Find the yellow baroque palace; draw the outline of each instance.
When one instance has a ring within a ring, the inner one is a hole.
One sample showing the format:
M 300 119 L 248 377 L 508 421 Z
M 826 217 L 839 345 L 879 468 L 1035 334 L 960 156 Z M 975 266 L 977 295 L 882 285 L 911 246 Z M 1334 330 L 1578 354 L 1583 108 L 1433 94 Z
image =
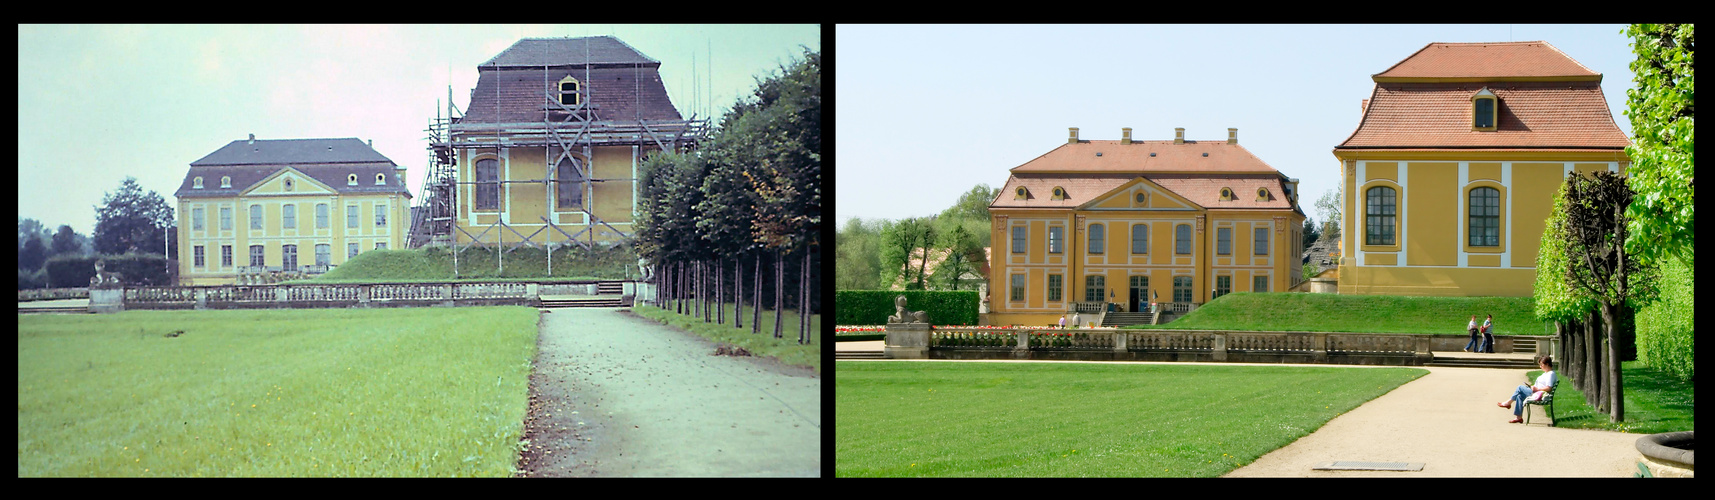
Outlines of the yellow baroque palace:
M 1547 43 L 1534 41 L 1499 43 L 1432 43 L 1372 78 L 1375 91 L 1362 105 L 1362 118 L 1355 132 L 1333 150 L 1342 171 L 1345 192 L 1338 293 L 1349 294 L 1472 296 L 1531 296 L 1537 255 L 1554 194 L 1569 173 L 1606 170 L 1623 174 L 1629 163 L 1624 150 L 1629 140 L 1614 122 L 1600 85 L 1602 77 Z
M 1080 140 L 1074 127 L 1066 143 L 1014 169 L 990 209 L 993 223 L 988 325 L 1051 325 L 1069 311 L 1111 310 L 1133 312 L 1147 310 L 1151 302 L 1192 306 L 1235 291 L 1285 292 L 1301 280 L 1302 228 L 1305 217 L 1297 202 L 1297 180 L 1285 176 L 1238 144 L 1236 129 L 1229 129 L 1227 141 L 1186 141 L 1181 127 L 1173 140 L 1133 141 L 1128 127 L 1120 140 Z
M 176 194 L 181 220 L 177 235 L 181 256 L 179 260 L 180 285 L 234 284 L 240 275 L 284 271 L 323 272 L 360 253 L 377 249 L 404 248 L 411 195 L 402 182 L 403 169 L 357 138 L 326 139 L 258 140 L 252 134 L 248 140 L 237 140 L 192 163 Z

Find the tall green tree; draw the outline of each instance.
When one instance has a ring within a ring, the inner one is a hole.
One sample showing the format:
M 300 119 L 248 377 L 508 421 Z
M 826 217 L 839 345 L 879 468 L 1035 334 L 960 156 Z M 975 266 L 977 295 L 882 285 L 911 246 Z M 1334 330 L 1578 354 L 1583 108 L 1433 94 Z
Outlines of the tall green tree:
M 69 254 L 77 255 L 81 254 L 81 246 L 78 240 L 79 235 L 68 225 L 61 225 L 54 234 L 49 249 L 50 256 L 54 255 Z
M 164 247 L 167 241 L 166 231 L 174 226 L 174 216 L 171 208 L 160 195 L 152 190 L 145 192 L 134 177 L 127 177 L 116 191 L 105 194 L 101 205 L 96 207 L 97 222 L 93 238 L 96 252 L 101 254 L 146 253 L 172 253 Z
M 1329 190 L 1314 202 L 1314 208 L 1317 213 L 1316 217 L 1324 222 L 1323 237 L 1337 238 L 1341 236 L 1342 210 L 1345 195 L 1344 182 L 1335 190 Z
M 1612 422 L 1624 422 L 1623 385 L 1620 364 L 1621 307 L 1639 308 L 1655 297 L 1652 263 L 1627 254 L 1625 243 L 1628 235 L 1627 207 L 1633 203 L 1634 195 L 1619 175 L 1602 171 L 1590 176 L 1572 174 L 1568 180 L 1565 226 L 1569 237 L 1568 284 L 1598 302 L 1598 310 L 1606 327 L 1604 368 L 1608 399 L 1607 409 Z
M 1690 268 L 1693 264 L 1694 224 L 1694 24 L 1639 24 L 1630 26 L 1623 32 L 1633 39 L 1633 52 L 1638 56 L 1630 65 L 1636 86 L 1627 92 L 1628 108 L 1625 112 L 1632 124 L 1633 140 L 1626 150 L 1630 161 L 1628 184 L 1638 197 L 1627 210 L 1630 237 L 1626 241 L 1627 251 L 1643 259 L 1655 260 L 1665 256 L 1677 257 Z
M 854 217 L 849 219 L 836 234 L 836 268 L 835 272 L 836 290 L 874 290 L 881 289 L 880 235 L 877 223 L 867 221 Z
M 942 289 L 959 290 L 961 285 L 958 279 L 968 273 L 974 275 L 978 271 L 977 264 L 983 257 L 983 246 L 979 240 L 979 235 L 971 230 L 967 220 L 952 219 L 946 221 L 945 228 L 940 231 L 940 240 L 936 250 L 946 252 L 946 257 L 938 264 L 935 274 L 939 281 L 936 285 Z M 988 223 L 982 223 L 981 227 L 987 228 Z
M 1542 321 L 1554 323 L 1559 347 L 1555 355 L 1560 361 L 1560 372 L 1571 380 L 1593 407 L 1603 400 L 1600 383 L 1603 377 L 1585 376 L 1592 373 L 1600 373 L 1600 359 L 1592 329 L 1595 324 L 1596 301 L 1576 290 L 1568 283 L 1570 248 L 1574 243 L 1566 225 L 1566 204 L 1570 183 L 1562 183 L 1553 200 L 1550 217 L 1545 223 L 1545 229 L 1540 241 L 1536 266 L 1537 270 L 1533 290 L 1535 316 Z

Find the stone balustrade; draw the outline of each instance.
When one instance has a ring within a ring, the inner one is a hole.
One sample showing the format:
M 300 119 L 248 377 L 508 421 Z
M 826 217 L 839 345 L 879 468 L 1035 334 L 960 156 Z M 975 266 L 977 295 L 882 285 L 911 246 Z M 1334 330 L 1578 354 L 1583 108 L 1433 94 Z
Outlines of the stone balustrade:
M 1053 359 L 1119 361 L 1188 361 L 1361 364 L 1372 365 L 1421 365 L 1433 359 L 1430 350 L 1433 335 L 1411 334 L 1173 330 L 942 327 L 931 329 L 917 329 L 897 335 L 891 330 L 897 325 L 889 325 L 889 348 L 896 342 L 917 342 L 907 337 L 920 334 L 927 349 L 922 356 L 931 359 Z
M 443 282 L 439 283 L 305 284 L 226 285 L 171 287 L 132 287 L 123 289 L 123 309 L 216 309 L 381 307 L 413 306 L 515 305 L 540 306 L 542 295 L 595 294 L 598 283 L 550 284 L 522 282 Z M 609 288 L 634 294 L 649 287 L 625 283 Z

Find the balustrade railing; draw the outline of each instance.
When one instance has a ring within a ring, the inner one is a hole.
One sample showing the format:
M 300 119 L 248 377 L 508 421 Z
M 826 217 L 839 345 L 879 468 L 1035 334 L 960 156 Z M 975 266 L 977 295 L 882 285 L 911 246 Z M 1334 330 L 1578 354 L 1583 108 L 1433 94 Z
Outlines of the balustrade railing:
M 541 284 L 525 282 L 505 282 L 479 283 L 457 283 L 314 284 L 281 285 L 277 284 L 244 284 L 209 286 L 165 287 L 143 286 L 124 289 L 123 295 L 125 302 L 144 308 L 182 308 L 193 302 L 196 308 L 215 307 L 349 307 L 371 302 L 410 301 L 458 302 L 465 300 L 482 300 L 486 305 L 493 302 L 531 304 L 542 295 L 556 295 L 571 292 L 587 294 L 596 290 L 596 284 Z

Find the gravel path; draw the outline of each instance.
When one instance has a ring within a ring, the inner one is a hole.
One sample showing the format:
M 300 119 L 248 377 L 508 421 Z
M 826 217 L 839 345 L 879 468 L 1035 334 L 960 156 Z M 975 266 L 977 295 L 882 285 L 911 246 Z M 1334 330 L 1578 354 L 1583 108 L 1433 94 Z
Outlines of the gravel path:
M 540 322 L 539 351 L 531 383 L 532 401 L 525 436 L 530 442 L 520 466 L 529 477 L 611 476 L 682 477 L 784 476 L 817 477 L 821 475 L 821 381 L 811 370 L 782 365 L 769 359 L 713 355 L 716 345 L 704 339 L 615 309 L 571 308 L 545 311 Z

